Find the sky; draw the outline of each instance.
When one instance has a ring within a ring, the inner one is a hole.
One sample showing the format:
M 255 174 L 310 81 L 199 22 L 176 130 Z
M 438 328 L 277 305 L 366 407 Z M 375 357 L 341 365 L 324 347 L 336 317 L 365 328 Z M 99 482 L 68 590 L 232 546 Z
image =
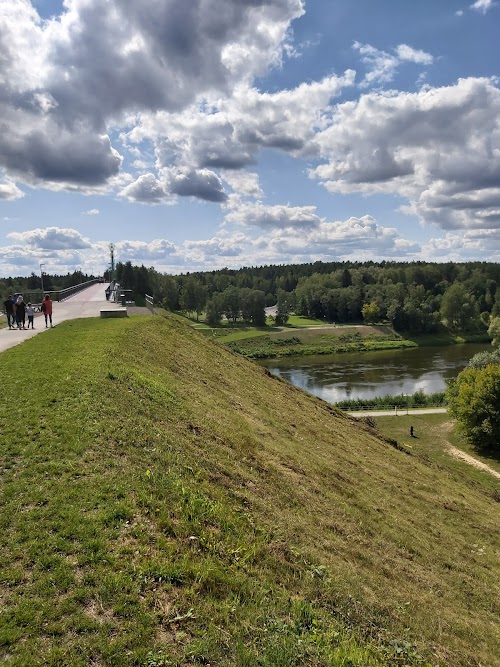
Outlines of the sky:
M 63 273 L 79 270 L 100 275 L 109 265 L 109 243 L 115 244 L 115 259 L 173 274 L 227 268 L 322 261 L 500 261 L 500 0 L 418 0 L 147 0 L 0 0 L 0 277 L 26 275 L 32 272 Z

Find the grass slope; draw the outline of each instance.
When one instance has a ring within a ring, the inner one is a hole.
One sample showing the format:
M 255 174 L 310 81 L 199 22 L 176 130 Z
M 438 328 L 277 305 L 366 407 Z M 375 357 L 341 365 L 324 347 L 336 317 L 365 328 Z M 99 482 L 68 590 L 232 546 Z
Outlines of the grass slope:
M 461 465 L 437 463 L 427 454 L 398 449 L 370 428 L 334 411 L 330 406 L 274 378 L 263 369 L 222 348 L 174 318 L 130 318 L 126 320 L 84 320 L 64 324 L 2 354 L 0 564 L 0 661 L 8 667 L 114 665 L 237 665 L 243 667 L 422 665 L 494 665 L 498 655 L 498 498 L 490 485 Z

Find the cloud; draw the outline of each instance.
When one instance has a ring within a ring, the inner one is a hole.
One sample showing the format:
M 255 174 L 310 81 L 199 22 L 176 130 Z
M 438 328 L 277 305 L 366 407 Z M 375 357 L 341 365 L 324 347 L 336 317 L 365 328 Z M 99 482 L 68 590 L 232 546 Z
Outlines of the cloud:
M 477 1 L 470 5 L 470 8 L 476 11 L 486 14 L 488 10 L 492 8 L 493 7 L 495 3 L 491 0 L 475 0 Z
M 100 214 L 100 210 L 96 208 L 93 208 L 82 213 L 82 215 L 91 216 L 96 216 Z
M 156 239 L 148 243 L 140 241 L 121 241 L 115 244 L 117 258 L 122 262 L 131 261 L 134 263 L 139 262 L 148 262 L 154 260 L 159 261 L 169 259 L 177 254 L 177 247 L 169 241 L 164 239 Z
M 221 176 L 230 186 L 234 192 L 242 196 L 260 198 L 264 195 L 259 184 L 259 178 L 258 174 L 245 171 L 231 171 L 227 170 L 222 172 Z
M 208 201 L 221 203 L 227 201 L 227 195 L 224 191 L 222 181 L 216 173 L 208 169 L 202 169 L 182 170 L 172 169 L 165 171 L 168 190 L 172 193 L 181 196 L 189 196 Z
M 316 228 L 303 233 L 298 230 L 289 230 L 286 235 L 279 233 L 274 234 L 270 242 L 276 253 L 292 254 L 295 256 L 304 255 L 308 256 L 321 254 L 330 258 L 351 256 L 363 250 L 371 251 L 374 256 L 379 255 L 385 256 L 394 253 L 397 249 L 395 243 L 398 236 L 397 230 L 380 226 L 372 216 L 364 216 L 360 218 L 352 217 L 344 221 L 329 222 L 324 220 Z
M 91 243 L 86 239 L 76 229 L 67 229 L 55 227 L 48 227 L 43 229 L 39 228 L 33 230 L 22 232 L 12 232 L 6 236 L 18 242 L 28 244 L 37 248 L 50 251 L 87 249 L 92 247 Z
M 0 200 L 14 200 L 19 199 L 25 196 L 24 192 L 20 190 L 14 182 L 7 179 L 4 183 L 0 183 Z
M 365 88 L 377 84 L 381 84 L 390 83 L 394 79 L 397 69 L 402 62 L 411 62 L 420 65 L 431 65 L 433 62 L 433 56 L 421 50 L 417 50 L 405 44 L 401 44 L 394 49 L 394 55 L 376 48 L 369 44 L 362 44 L 357 41 L 353 43 L 353 49 L 358 51 L 362 57 L 362 62 L 367 65 L 368 71 L 359 86 Z
M 191 259 L 196 259 L 199 261 L 214 257 L 238 257 L 243 254 L 246 244 L 242 243 L 244 236 L 238 236 L 235 238 L 225 238 L 215 237 L 211 239 L 198 241 L 187 241 L 182 245 L 186 253 Z
M 370 92 L 358 100 L 337 105 L 330 126 L 315 137 L 324 161 L 310 172 L 312 177 L 319 179 L 331 193 L 393 194 L 404 198 L 409 202 L 402 210 L 419 216 L 423 222 L 436 224 L 444 229 L 497 226 L 499 213 L 500 153 L 500 90 L 492 79 L 460 79 L 455 85 L 439 88 L 426 88 L 416 93 L 393 92 L 388 93 Z
M 324 127 L 332 100 L 346 87 L 353 85 L 355 75 L 353 71 L 348 71 L 342 76 L 331 76 L 316 82 L 300 85 L 293 89 L 272 93 L 261 93 L 257 89 L 242 85 L 237 87 L 232 96 L 216 99 L 209 105 L 194 105 L 180 113 L 141 114 L 139 121 L 124 138 L 127 144 L 143 145 L 145 141 L 152 142 L 155 149 L 158 168 L 186 170 L 207 169 L 227 172 L 241 170 L 256 162 L 258 151 L 264 148 L 272 148 L 300 156 L 308 156 L 314 149 L 314 135 L 318 129 Z
M 405 61 L 412 62 L 416 64 L 429 65 L 433 64 L 434 59 L 433 56 L 421 50 L 417 50 L 405 44 L 400 44 L 396 49 L 396 53 L 400 61 Z
M 30 184 L 88 191 L 108 183 L 120 172 L 122 158 L 109 139 L 112 130 L 128 122 L 138 113 L 179 112 L 190 105 L 218 95 L 229 96 L 235 86 L 264 74 L 292 53 L 290 25 L 305 12 L 303 0 L 200 0 L 189 2 L 162 0 L 144 4 L 131 0 L 73 0 L 64 3 L 63 14 L 43 21 L 27 0 L 3 0 L 0 6 L 1 43 L 0 104 L 0 165 L 11 176 Z M 204 178 L 198 174 L 180 180 L 179 187 L 197 192 L 199 186 L 192 182 Z M 202 194 L 212 196 L 209 191 L 201 187 Z
M 233 223 L 239 225 L 254 227 L 259 227 L 265 229 L 288 229 L 292 228 L 309 229 L 319 226 L 321 219 L 315 212 L 316 206 L 307 206 L 295 207 L 280 205 L 268 206 L 259 202 L 253 203 L 241 203 L 236 199 L 237 203 L 224 218 L 227 223 Z
M 84 131 L 80 134 L 73 134 L 48 122 L 39 123 L 38 127 L 32 127 L 28 119 L 24 122 L 26 114 L 19 113 L 21 123 L 16 127 L 13 117 L 10 132 L 0 134 L 0 162 L 8 173 L 33 185 L 45 184 L 49 186 L 53 183 L 87 186 L 95 186 L 105 182 L 113 176 L 117 175 L 122 161 L 120 154 L 113 148 L 107 135 L 94 135 Z
M 120 192 L 120 196 L 126 197 L 128 200 L 133 201 L 150 204 L 158 204 L 164 202 L 168 196 L 164 186 L 152 173 L 148 173 L 142 175 L 134 182 L 127 186 Z

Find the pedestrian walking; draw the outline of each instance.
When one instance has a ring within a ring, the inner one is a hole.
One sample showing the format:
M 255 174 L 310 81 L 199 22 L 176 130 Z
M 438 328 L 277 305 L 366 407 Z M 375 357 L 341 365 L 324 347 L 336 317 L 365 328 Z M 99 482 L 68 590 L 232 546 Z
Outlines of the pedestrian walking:
M 3 303 L 9 329 L 10 330 L 14 329 L 15 325 L 15 317 L 13 300 L 13 296 L 9 295 L 7 299 Z
M 23 295 L 19 295 L 17 299 L 16 308 L 16 321 L 18 329 L 26 329 L 26 306 L 23 299 Z
M 30 324 L 31 324 L 31 328 L 34 329 L 34 309 L 31 304 L 32 303 L 28 303 L 26 310 L 26 314 L 28 319 L 28 329 L 30 328 Z
M 53 327 L 52 321 L 53 303 L 51 299 L 49 294 L 46 294 L 43 302 L 42 303 L 41 309 L 44 314 L 45 318 L 45 325 L 47 329 L 48 323 L 50 320 L 50 326 Z

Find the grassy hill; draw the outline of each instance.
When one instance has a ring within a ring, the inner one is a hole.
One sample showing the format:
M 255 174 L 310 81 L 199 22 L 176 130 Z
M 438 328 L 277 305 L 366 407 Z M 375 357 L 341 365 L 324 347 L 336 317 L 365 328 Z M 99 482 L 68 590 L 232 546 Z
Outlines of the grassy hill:
M 173 318 L 137 318 L 125 320 L 83 320 L 64 324 L 2 354 L 2 389 L 0 393 L 1 473 L 0 528 L 0 662 L 8 667 L 115 665 L 161 666 L 202 664 L 245 667 L 423 665 L 496 665 L 499 653 L 499 492 L 488 475 L 401 447 L 318 400 L 281 381 Z

